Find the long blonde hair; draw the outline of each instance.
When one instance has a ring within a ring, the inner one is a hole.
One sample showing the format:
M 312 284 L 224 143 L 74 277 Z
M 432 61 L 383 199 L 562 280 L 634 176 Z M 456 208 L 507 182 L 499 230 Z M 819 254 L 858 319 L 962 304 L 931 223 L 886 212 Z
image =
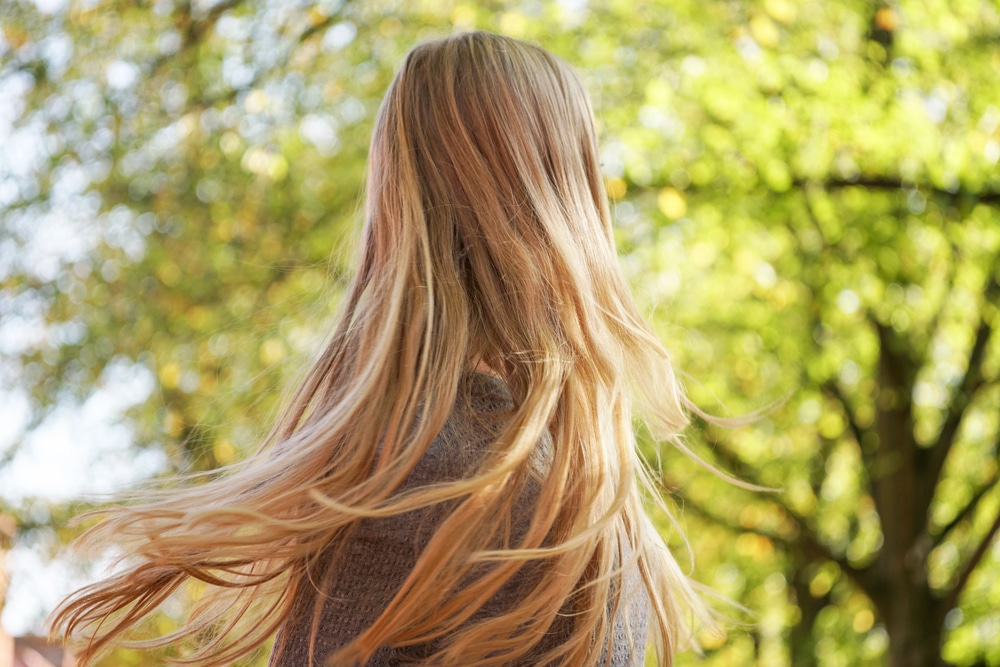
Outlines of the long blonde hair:
M 193 638 L 196 647 L 183 662 L 221 666 L 258 649 L 281 627 L 319 554 L 338 542 L 360 518 L 388 516 L 451 500 L 454 509 L 437 529 L 403 587 L 376 621 L 335 656 L 336 664 L 363 664 L 380 646 L 410 644 L 446 637 L 426 665 L 505 665 L 527 656 L 559 615 L 572 614 L 572 633 L 541 662 L 580 666 L 598 664 L 614 615 L 629 606 L 618 601 L 626 568 L 637 568 L 651 605 L 651 632 L 661 665 L 667 665 L 705 609 L 643 507 L 663 501 L 637 450 L 633 426 L 633 403 L 658 439 L 675 442 L 686 424 L 685 402 L 668 354 L 639 313 L 618 264 L 590 102 L 580 80 L 567 64 L 535 45 L 477 31 L 419 45 L 409 53 L 382 103 L 372 137 L 360 265 L 328 344 L 297 389 L 264 445 L 249 459 L 208 483 L 159 493 L 140 504 L 112 507 L 82 539 L 86 544 L 119 545 L 128 556 L 120 573 L 76 592 L 53 613 L 53 631 L 80 638 L 83 665 L 120 643 L 180 587 L 196 579 L 204 589 L 185 623 L 170 636 L 130 641 L 148 648 Z M 456 399 L 460 378 L 479 364 L 489 368 L 507 384 L 515 407 L 486 459 L 470 478 L 397 492 L 441 429 Z M 529 561 L 543 564 L 541 581 L 514 609 L 472 625 L 464 621 Z M 504 542 L 518 488 L 536 464 L 542 439 L 551 442 L 533 515 L 519 544 Z

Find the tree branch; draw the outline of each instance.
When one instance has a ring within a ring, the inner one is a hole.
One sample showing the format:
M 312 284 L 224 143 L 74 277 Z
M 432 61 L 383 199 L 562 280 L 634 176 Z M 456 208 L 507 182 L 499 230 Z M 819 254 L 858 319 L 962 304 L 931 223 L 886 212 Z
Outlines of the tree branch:
M 936 442 L 926 453 L 926 459 L 921 471 L 921 493 L 923 496 L 919 510 L 926 512 L 944 464 L 952 447 L 967 409 L 978 390 L 985 384 L 982 372 L 982 365 L 993 330 L 987 312 L 992 304 L 1000 298 L 1000 281 L 993 275 L 989 280 L 985 292 L 984 312 L 976 333 L 963 378 L 952 397 L 949 409 Z
M 952 199 L 970 197 L 985 203 L 1000 202 L 1000 191 L 985 189 L 978 192 L 959 189 L 952 191 L 926 183 L 909 183 L 898 177 L 886 176 L 876 176 L 852 180 L 835 177 L 831 177 L 818 181 L 807 179 L 794 179 L 792 183 L 793 187 L 802 188 L 812 185 L 819 185 L 828 190 L 844 189 L 854 187 L 858 187 L 870 190 L 895 191 L 907 189 L 912 189 L 931 192 L 936 195 Z
M 838 554 L 821 542 L 809 523 L 808 518 L 775 497 L 771 500 L 792 518 L 797 526 L 798 541 L 775 537 L 790 545 L 798 544 L 806 554 L 813 558 L 819 558 L 832 561 L 851 577 L 862 590 L 868 590 L 868 576 L 866 570 L 853 566 L 844 555 Z M 717 457 L 727 469 L 732 471 L 739 477 L 759 486 L 768 486 L 731 450 L 720 441 L 716 440 L 714 451 Z
M 1000 482 L 1000 473 L 994 473 L 991 479 L 979 489 L 974 494 L 967 504 L 957 513 L 955 517 L 944 526 L 940 530 L 935 536 L 932 536 L 932 543 L 933 547 L 938 546 L 953 529 L 960 523 L 972 514 L 983 497 L 987 495 L 990 491 L 997 487 Z
M 337 16 L 332 14 L 331 14 L 312 24 L 298 35 L 295 40 L 298 43 L 303 43 L 315 34 L 332 25 Z
M 842 391 L 836 381 L 832 380 L 828 380 L 821 387 L 825 393 L 839 403 L 850 430 L 859 447 L 863 460 L 867 461 L 871 458 L 870 453 L 866 452 L 863 444 L 866 439 L 868 431 L 859 425 L 854 416 L 854 410 L 846 396 Z
M 958 272 L 958 268 L 961 260 L 961 252 L 955 239 L 949 236 L 947 241 L 951 250 L 950 260 L 951 258 L 950 269 L 947 279 L 947 284 L 942 301 L 935 310 L 925 329 L 928 333 L 927 342 L 921 353 L 922 365 L 926 365 L 928 361 L 928 352 L 939 330 L 943 315 L 946 311 L 944 305 L 952 294 Z
M 688 499 L 684 506 L 685 511 L 690 510 L 703 518 L 737 532 L 741 532 L 745 531 L 760 535 L 769 539 L 786 544 L 790 544 L 790 540 L 784 536 L 772 531 L 765 530 L 757 526 L 748 527 L 730 518 L 708 509 Z
M 225 102 L 230 102 L 240 94 L 257 86 L 266 75 L 274 70 L 256 70 L 248 82 L 240 86 L 232 88 L 219 95 L 208 98 L 204 98 L 191 107 L 204 109 L 213 107 Z M 281 63 L 286 63 L 295 47 L 303 44 L 313 36 L 330 25 L 340 16 L 331 14 L 305 28 L 289 40 L 286 51 L 280 60 Z
M 941 609 L 945 613 L 954 607 L 960 594 L 967 584 L 972 573 L 985 554 L 994 538 L 1000 530 L 1000 513 L 999 511 L 990 528 L 968 560 L 955 581 Z
M 794 179 L 791 184 L 791 188 L 801 190 L 816 187 L 831 191 L 855 187 L 875 191 L 888 191 L 917 190 L 952 200 L 969 199 L 984 203 L 1000 203 L 1000 190 L 986 189 L 977 191 L 958 188 L 953 191 L 925 182 L 909 182 L 895 176 L 879 176 L 863 177 L 852 180 L 834 176 L 829 176 L 821 179 Z M 644 191 L 658 189 L 651 186 L 644 187 L 637 184 L 629 183 L 629 191 L 639 193 Z M 698 192 L 700 188 L 689 186 L 687 192 Z
M 815 559 L 826 559 L 836 563 L 841 570 L 851 578 L 860 589 L 869 592 L 868 582 L 869 578 L 867 570 L 858 568 L 851 564 L 845 556 L 836 554 L 826 545 L 821 542 L 803 517 L 792 511 L 783 504 L 780 505 L 792 516 L 796 523 L 802 540 L 802 545 L 806 554 Z
M 756 525 L 749 527 L 690 501 L 684 506 L 691 509 L 701 517 L 737 532 L 750 532 L 782 544 L 790 551 L 800 550 L 801 554 L 809 560 L 828 560 L 834 562 L 862 590 L 867 590 L 867 572 L 854 566 L 844 557 L 835 553 L 827 546 L 820 542 L 808 525 L 804 517 L 793 511 L 780 501 L 771 500 L 791 518 L 795 528 L 793 536 L 788 536 L 775 531 L 767 530 Z
M 212 28 L 222 16 L 226 12 L 234 8 L 243 2 L 243 0 L 222 0 L 210 8 L 203 18 L 190 24 L 190 34 L 192 38 L 192 43 L 196 43 L 208 29 Z M 188 2 L 184 5 L 188 16 L 192 16 L 191 8 L 191 3 Z
M 146 74 L 146 78 L 151 78 L 165 63 L 175 60 L 181 53 L 194 47 L 207 30 L 211 29 L 226 12 L 241 4 L 244 0 L 223 0 L 210 8 L 204 17 L 196 21 L 193 16 L 193 8 L 190 1 L 182 3 L 174 13 L 174 25 L 183 36 L 180 48 L 178 52 L 162 54 L 148 63 L 149 70 Z

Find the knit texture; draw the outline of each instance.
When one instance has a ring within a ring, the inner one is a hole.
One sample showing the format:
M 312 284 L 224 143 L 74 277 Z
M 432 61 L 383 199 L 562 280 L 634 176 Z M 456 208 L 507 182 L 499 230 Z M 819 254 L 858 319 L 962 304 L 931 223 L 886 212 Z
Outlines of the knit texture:
M 333 545 L 324 553 L 301 586 L 291 612 L 276 641 L 270 667 L 324 667 L 327 657 L 371 625 L 398 591 L 439 524 L 446 518 L 450 506 L 446 504 L 416 510 L 386 518 L 361 520 L 343 543 Z M 514 404 L 504 382 L 489 375 L 473 374 L 463 377 L 455 406 L 441 431 L 407 479 L 401 490 L 460 479 L 474 472 L 499 433 Z M 610 645 L 604 645 L 604 656 L 611 649 L 610 667 L 642 666 L 649 621 L 649 603 L 635 566 L 627 573 L 620 607 L 628 609 L 628 621 L 622 613 L 615 615 Z M 530 563 L 519 570 L 468 622 L 494 617 L 515 607 L 537 581 L 539 570 Z M 410 664 L 435 651 L 432 645 L 401 648 L 383 647 L 365 664 L 369 667 L 391 667 Z M 511 536 L 514 543 L 526 532 L 539 491 L 539 481 L 529 478 L 516 502 Z M 560 615 L 531 654 L 538 656 L 565 640 L 571 629 L 571 619 Z M 552 445 L 547 437 L 536 449 L 537 462 L 542 467 Z M 529 656 L 518 665 L 538 667 L 538 662 Z M 337 556 L 337 572 L 329 572 L 329 563 Z

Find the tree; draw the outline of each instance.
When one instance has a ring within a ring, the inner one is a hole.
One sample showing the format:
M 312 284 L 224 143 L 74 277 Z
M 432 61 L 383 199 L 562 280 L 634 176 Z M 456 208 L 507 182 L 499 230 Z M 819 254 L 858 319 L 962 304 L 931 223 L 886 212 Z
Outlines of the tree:
M 749 428 L 730 430 L 698 425 L 698 452 L 727 471 L 780 492 L 748 492 L 724 483 L 678 455 L 662 457 L 665 488 L 680 491 L 701 578 L 755 610 L 757 624 L 709 646 L 708 664 L 1000 664 L 996 535 L 999 525 L 1000 346 L 997 342 L 1000 120 L 995 36 L 1000 33 L 1000 10 L 992 3 L 747 2 L 425 3 L 347 2 L 308 4 L 223 0 L 215 3 L 5 3 L 0 11 L 0 88 L 14 105 L 0 166 L 0 330 L 30 332 L 4 339 L 4 384 L 30 395 L 36 424 L 59 403 L 83 399 L 116 373 L 149 373 L 157 390 L 129 415 L 138 447 L 163 448 L 174 469 L 211 469 L 252 447 L 278 392 L 322 335 L 349 270 L 370 119 L 402 55 L 416 40 L 477 26 L 540 42 L 578 67 L 594 97 L 622 258 L 640 296 L 688 375 L 691 394 L 710 412 L 718 399 L 739 415 L 787 395 L 785 403 Z
M 997 593 L 985 573 L 997 562 L 990 554 L 1000 523 L 997 490 L 997 304 L 1000 299 L 998 202 L 996 84 L 980 50 L 996 27 L 996 10 L 980 5 L 981 15 L 928 15 L 912 5 L 873 8 L 829 5 L 827 15 L 797 16 L 792 5 L 769 3 L 748 9 L 729 55 L 694 53 L 672 86 L 673 126 L 687 127 L 650 175 L 650 155 L 636 156 L 637 184 L 625 164 L 626 190 L 662 212 L 661 226 L 639 226 L 623 234 L 625 251 L 642 257 L 640 274 L 658 267 L 666 294 L 644 293 L 671 306 L 662 310 L 671 327 L 697 327 L 704 337 L 675 332 L 686 369 L 741 409 L 765 387 L 793 387 L 788 404 L 754 432 L 710 432 L 716 462 L 748 480 L 785 492 L 720 504 L 721 489 L 710 478 L 687 482 L 689 506 L 695 513 L 745 534 L 736 539 L 738 569 L 755 571 L 772 549 L 780 553 L 794 610 L 775 623 L 791 626 L 789 656 L 794 664 L 878 661 L 886 638 L 890 665 L 938 664 L 943 633 L 952 629 L 943 656 L 958 663 L 999 660 L 991 644 L 976 645 L 968 628 L 993 623 L 989 606 Z M 781 580 L 758 575 L 756 591 L 749 573 L 741 594 L 772 598 Z M 768 624 L 762 621 L 755 643 L 768 649 Z M 649 83 L 637 115 L 656 103 Z M 829 638 L 853 635 L 833 656 Z M 731 369 L 729 382 L 719 387 L 720 363 Z M 928 47 L 955 39 L 955 48 Z M 712 394 L 696 391 L 708 405 Z

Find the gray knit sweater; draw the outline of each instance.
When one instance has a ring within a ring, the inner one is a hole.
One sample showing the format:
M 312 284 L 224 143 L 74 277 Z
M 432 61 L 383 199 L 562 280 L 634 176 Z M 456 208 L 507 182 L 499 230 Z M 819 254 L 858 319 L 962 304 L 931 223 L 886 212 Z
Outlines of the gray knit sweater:
M 373 623 L 397 592 L 439 524 L 447 516 L 448 507 L 434 506 L 382 519 L 363 520 L 342 546 L 336 573 L 327 572 L 333 548 L 320 561 L 300 590 L 290 615 L 278 636 L 269 667 L 324 667 L 326 658 Z M 473 472 L 498 433 L 513 404 L 503 381 L 481 373 L 463 377 L 454 409 L 437 437 L 404 484 L 403 489 L 459 479 Z M 621 613 L 615 620 L 609 647 L 612 667 L 642 666 L 648 626 L 649 604 L 636 570 L 626 576 L 624 602 L 630 610 L 627 623 Z M 531 588 L 539 571 L 527 565 L 500 589 L 468 622 L 485 619 L 511 609 Z M 368 663 L 367 667 L 392 667 L 409 664 L 434 650 L 434 645 L 402 648 L 382 647 Z M 514 515 L 523 518 L 512 529 L 514 541 L 527 529 L 539 485 L 532 479 L 517 502 Z M 531 654 L 537 656 L 559 644 L 570 632 L 572 619 L 561 615 Z M 538 667 L 538 661 L 529 657 L 517 664 L 527 667 Z M 313 627 L 318 622 L 310 664 L 310 646 Z M 317 620 L 317 595 L 323 598 Z

